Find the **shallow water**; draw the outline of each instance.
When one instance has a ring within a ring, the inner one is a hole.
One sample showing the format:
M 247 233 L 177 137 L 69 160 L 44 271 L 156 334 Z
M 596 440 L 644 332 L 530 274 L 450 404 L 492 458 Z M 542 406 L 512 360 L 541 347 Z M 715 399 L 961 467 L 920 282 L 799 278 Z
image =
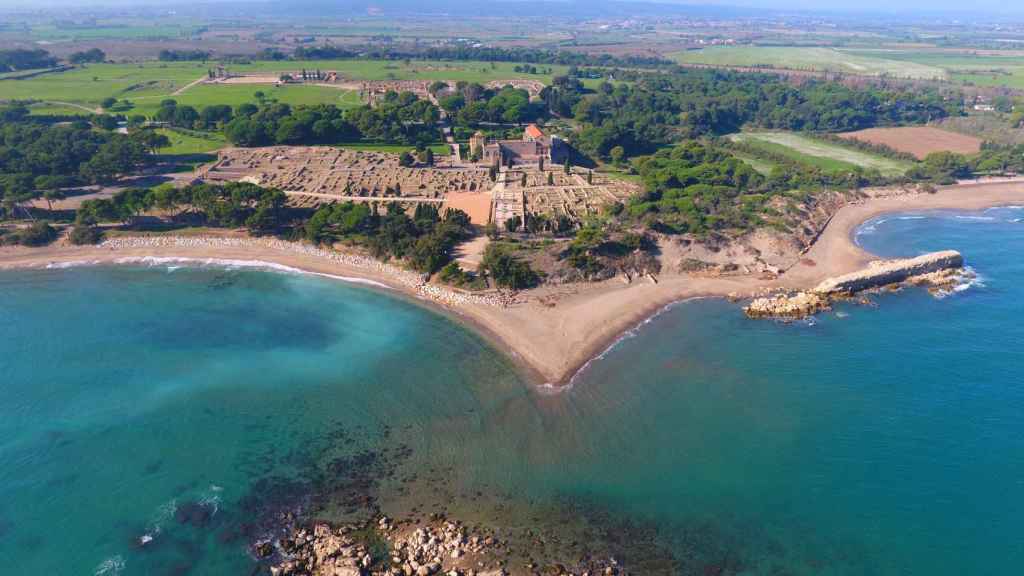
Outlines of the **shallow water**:
M 340 477 L 348 468 L 373 467 L 347 458 L 366 449 L 409 447 L 395 465 L 400 479 L 374 487 L 385 511 L 440 508 L 520 527 L 547 524 L 551 533 L 589 534 L 628 564 L 644 564 L 634 546 L 615 537 L 651 539 L 671 561 L 645 565 L 648 572 L 748 574 L 1007 574 L 1024 565 L 1024 437 L 1019 432 L 1024 409 L 1024 326 L 1018 320 L 1024 312 L 1024 210 L 1002 209 L 983 212 L 910 215 L 869 221 L 856 238 L 865 248 L 890 257 L 948 248 L 961 250 L 982 281 L 940 300 L 919 289 L 877 296 L 878 308 L 846 304 L 809 322 L 790 324 L 746 320 L 734 304 L 709 299 L 675 305 L 588 367 L 568 393 L 538 394 L 520 381 L 505 358 L 445 318 L 373 291 L 312 277 L 235 270 L 90 268 L 0 273 L 0 374 L 0 551 L 18 574 L 89 574 L 111 559 L 111 573 L 245 574 L 251 563 L 244 552 L 245 537 L 229 537 L 281 478 Z M 203 499 L 218 502 L 210 519 L 167 512 Z M 156 538 L 140 549 L 134 540 L 145 533 Z

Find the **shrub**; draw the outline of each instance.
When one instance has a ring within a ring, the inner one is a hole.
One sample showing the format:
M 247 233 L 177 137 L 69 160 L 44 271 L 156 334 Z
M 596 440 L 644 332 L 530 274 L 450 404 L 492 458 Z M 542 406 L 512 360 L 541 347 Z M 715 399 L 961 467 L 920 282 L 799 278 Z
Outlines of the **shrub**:
M 85 245 L 98 244 L 103 238 L 103 231 L 99 228 L 95 226 L 85 225 L 80 224 L 73 227 L 69 236 L 71 243 L 77 245 Z
M 33 247 L 46 245 L 56 239 L 57 235 L 56 231 L 48 222 L 42 221 L 37 221 L 27 228 L 20 230 L 16 233 L 17 242 L 22 245 Z

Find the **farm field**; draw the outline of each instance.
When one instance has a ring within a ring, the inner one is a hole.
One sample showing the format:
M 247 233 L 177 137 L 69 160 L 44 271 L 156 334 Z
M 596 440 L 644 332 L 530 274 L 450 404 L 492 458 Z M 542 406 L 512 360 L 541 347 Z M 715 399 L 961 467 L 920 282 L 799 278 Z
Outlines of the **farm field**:
M 735 141 L 744 142 L 772 152 L 780 153 L 795 160 L 809 164 L 830 171 L 842 171 L 860 168 L 877 170 L 884 175 L 893 176 L 903 174 L 911 167 L 911 163 L 887 158 L 881 156 L 847 148 L 799 134 L 787 132 L 753 132 L 737 134 L 732 137 Z
M 979 152 L 982 140 L 975 137 L 931 127 L 899 127 L 895 128 L 873 128 L 839 135 L 844 138 L 854 139 L 875 144 L 882 144 L 899 151 L 910 153 L 921 159 L 933 152 L 948 151 L 963 154 L 973 154 Z
M 822 47 L 768 47 L 746 46 L 717 46 L 699 50 L 674 53 L 669 56 L 681 63 L 714 65 L 723 66 L 766 66 L 778 68 L 803 69 L 841 72 L 866 75 L 885 75 L 904 78 L 947 79 L 946 69 L 913 61 L 863 55 L 849 51 Z

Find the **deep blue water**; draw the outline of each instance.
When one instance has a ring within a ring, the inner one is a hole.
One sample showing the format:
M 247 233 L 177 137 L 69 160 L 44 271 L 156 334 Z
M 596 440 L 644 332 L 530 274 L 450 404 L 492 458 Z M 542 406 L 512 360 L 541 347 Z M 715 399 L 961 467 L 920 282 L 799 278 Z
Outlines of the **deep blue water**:
M 646 537 L 674 555 L 673 572 L 700 574 L 1017 574 L 1024 566 L 1024 323 L 1024 210 L 1000 209 L 981 212 L 890 216 L 868 223 L 857 237 L 863 247 L 889 257 L 948 248 L 961 250 L 981 281 L 941 300 L 920 289 L 876 296 L 877 308 L 846 303 L 810 322 L 790 324 L 746 320 L 736 305 L 714 299 L 678 304 L 648 323 L 588 368 L 571 390 L 555 395 L 538 394 L 519 379 L 502 355 L 439 315 L 376 292 L 319 278 L 244 270 L 91 268 L 0 273 L 0 551 L 11 574 L 93 574 L 105 563 L 124 574 L 247 574 L 246 538 L 229 536 L 261 500 L 268 478 L 304 480 L 332 462 L 331 479 L 362 451 L 407 446 L 402 470 L 444 470 L 444 490 L 424 484 L 380 485 L 379 495 L 386 512 L 433 505 L 517 523 L 567 505 L 590 522 L 647 527 Z M 192 506 L 217 513 L 199 520 L 179 512 Z M 155 539 L 140 549 L 136 539 L 146 533 Z

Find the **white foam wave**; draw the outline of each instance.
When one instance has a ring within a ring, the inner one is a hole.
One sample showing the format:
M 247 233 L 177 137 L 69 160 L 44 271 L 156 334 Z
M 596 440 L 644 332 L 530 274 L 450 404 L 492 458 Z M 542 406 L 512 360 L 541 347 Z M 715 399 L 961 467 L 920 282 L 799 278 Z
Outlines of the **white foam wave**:
M 125 567 L 125 562 L 122 556 L 118 555 L 105 560 L 98 566 L 94 572 L 94 576 L 104 576 L 106 575 L 115 576 L 121 573 Z
M 56 262 L 52 262 L 45 265 L 44 269 L 67 269 L 77 267 L 100 264 L 100 260 L 73 260 L 75 261 Z
M 927 217 L 923 216 L 899 216 L 901 217 L 896 217 L 897 220 L 917 220 L 924 219 Z
M 954 218 L 961 220 L 976 221 L 994 221 L 996 218 L 988 216 L 964 215 L 954 215 Z
M 977 273 L 971 266 L 965 266 L 961 273 L 957 276 L 956 281 L 949 289 L 937 290 L 933 292 L 934 296 L 939 299 L 942 299 L 952 295 L 964 292 L 973 288 L 984 288 L 987 286 L 986 282 L 987 278 Z
M 117 264 L 141 264 L 153 267 L 165 266 L 176 269 L 186 266 L 203 267 L 216 267 L 230 270 L 247 269 L 254 269 L 299 275 L 310 275 L 334 279 L 346 282 L 373 286 L 380 288 L 391 289 L 388 285 L 372 280 L 362 278 L 313 272 L 273 262 L 254 260 L 220 259 L 216 258 L 165 257 L 149 256 L 139 256 L 137 257 L 124 257 L 113 260 Z

